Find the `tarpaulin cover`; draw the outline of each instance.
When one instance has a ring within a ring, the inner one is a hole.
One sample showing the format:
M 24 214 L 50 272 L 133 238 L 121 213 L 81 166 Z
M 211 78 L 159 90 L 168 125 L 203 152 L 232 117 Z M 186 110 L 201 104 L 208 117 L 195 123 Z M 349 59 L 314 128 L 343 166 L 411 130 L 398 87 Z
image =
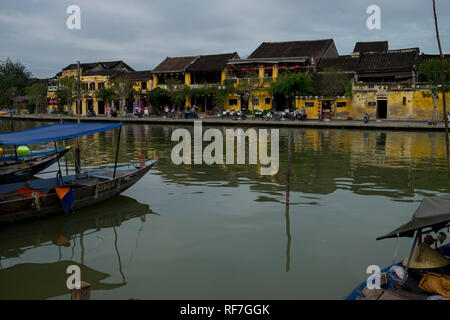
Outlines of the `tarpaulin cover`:
M 384 236 L 377 238 L 377 240 L 396 237 L 398 236 L 403 237 L 412 237 L 415 231 L 427 227 L 438 227 L 445 226 L 450 220 L 450 194 L 447 195 L 424 198 L 422 202 L 413 215 L 412 220 Z
M 0 133 L 0 145 L 18 145 L 35 144 L 68 139 L 81 136 L 88 135 L 109 130 L 123 126 L 123 123 L 80 123 L 82 124 L 74 123 L 59 123 L 50 125 L 31 129 L 12 133 Z

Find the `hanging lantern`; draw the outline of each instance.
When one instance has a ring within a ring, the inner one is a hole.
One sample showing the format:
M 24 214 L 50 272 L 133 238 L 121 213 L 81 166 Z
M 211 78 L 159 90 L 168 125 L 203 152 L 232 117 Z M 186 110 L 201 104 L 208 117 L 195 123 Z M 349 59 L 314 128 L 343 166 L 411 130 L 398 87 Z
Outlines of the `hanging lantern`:
M 300 69 L 300 66 L 298 65 L 295 66 L 296 69 Z
M 231 74 L 234 70 L 230 68 L 229 71 Z
M 282 71 L 283 70 L 287 68 L 284 66 L 281 67 Z
M 3 148 L 0 148 L 0 158 L 3 154 Z
M 24 157 L 29 155 L 30 154 L 30 150 L 28 146 L 22 145 L 17 148 L 17 154 L 20 156 Z
M 246 68 L 242 68 L 242 69 L 240 70 L 244 72 L 248 70 Z
M 266 70 L 271 70 L 273 68 L 271 67 L 266 67 Z
M 259 70 L 255 67 L 252 69 L 255 71 Z

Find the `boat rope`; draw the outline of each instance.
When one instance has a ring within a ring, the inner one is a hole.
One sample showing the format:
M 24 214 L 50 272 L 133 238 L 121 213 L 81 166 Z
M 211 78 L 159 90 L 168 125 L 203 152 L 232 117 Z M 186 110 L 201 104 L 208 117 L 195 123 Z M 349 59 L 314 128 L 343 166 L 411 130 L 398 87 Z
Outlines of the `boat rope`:
M 34 208 L 39 212 L 41 208 L 40 207 L 40 196 L 37 192 L 33 191 L 32 193 L 32 197 L 34 200 L 32 205 L 33 207 Z
M 394 254 L 393 261 L 391 265 L 397 264 L 396 263 L 398 255 L 399 243 L 399 233 L 397 233 L 396 242 L 394 249 Z

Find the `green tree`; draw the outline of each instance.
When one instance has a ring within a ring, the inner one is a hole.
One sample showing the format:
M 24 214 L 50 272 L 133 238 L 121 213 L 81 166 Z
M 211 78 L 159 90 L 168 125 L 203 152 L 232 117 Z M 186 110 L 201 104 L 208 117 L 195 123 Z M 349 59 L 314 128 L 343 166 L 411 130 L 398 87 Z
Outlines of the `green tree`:
M 245 108 L 248 109 L 249 102 L 255 97 L 256 93 L 260 88 L 260 82 L 259 78 L 255 77 L 251 77 L 251 78 L 240 80 L 235 89 L 234 88 L 234 92 L 238 93 L 241 97 L 243 101 Z M 252 102 L 252 120 L 254 117 L 254 106 Z
M 136 94 L 136 90 L 134 88 L 134 82 L 130 80 L 121 78 L 117 78 L 112 81 L 112 86 L 111 86 L 114 92 L 114 94 L 120 101 L 120 109 L 123 110 L 124 108 L 126 99 L 133 99 Z
M 431 91 L 431 95 L 433 99 L 433 106 L 432 121 L 435 122 L 437 121 L 437 102 L 439 93 L 442 93 L 441 77 L 440 72 L 440 64 L 439 59 L 429 59 L 420 64 L 418 70 L 419 74 L 424 78 L 426 84 L 430 86 Z M 445 86 L 445 91 L 449 91 L 450 73 L 450 63 L 447 61 L 443 61 L 443 66 Z
M 148 93 L 148 98 L 149 102 L 153 107 L 155 111 L 160 107 L 166 104 L 170 104 L 170 98 L 168 93 L 165 89 L 158 87 L 157 87 L 153 89 Z
M 175 79 L 168 79 L 166 80 L 167 88 L 167 95 L 169 96 L 170 102 L 173 106 L 178 107 L 184 106 L 186 97 L 190 92 L 190 90 L 189 86 L 185 85 L 181 80 Z
M 44 106 L 46 106 L 47 102 L 47 85 L 42 83 L 36 83 L 29 87 L 25 88 L 25 91 L 28 96 L 31 103 L 35 105 L 35 113 L 37 114 L 44 111 Z
M 321 72 L 316 74 L 315 79 L 316 91 L 321 91 L 324 95 L 329 97 L 332 99 L 332 103 L 334 107 L 333 117 L 336 121 L 337 116 L 336 97 L 339 95 L 351 95 L 351 77 L 340 68 L 329 68 Z
M 98 89 L 95 94 L 96 98 L 99 99 L 103 100 L 105 103 L 105 105 L 108 105 L 111 101 L 115 99 L 116 95 L 115 94 L 114 88 L 110 87 L 106 88 L 107 87 L 103 87 L 99 89 Z
M 58 88 L 55 93 L 58 101 L 58 111 L 62 114 L 64 105 L 68 105 L 68 111 L 76 100 L 77 98 L 77 90 L 76 86 L 77 82 L 75 78 L 71 77 L 65 77 L 58 80 Z
M 13 62 L 8 58 L 4 61 L 0 61 L 0 106 L 4 106 L 6 107 L 11 106 L 15 109 L 17 106 L 16 101 L 18 97 L 24 95 L 27 84 L 31 75 L 31 74 L 22 63 L 18 62 L 19 61 Z
M 315 93 L 315 89 L 313 84 L 313 80 L 310 74 L 306 73 L 288 72 L 279 77 L 277 81 L 272 84 L 269 90 L 272 96 L 280 94 L 285 96 L 289 104 L 290 109 L 294 103 L 294 99 L 296 95 L 310 95 Z
M 213 90 L 213 102 L 219 109 L 221 114 L 223 112 L 226 102 L 230 94 L 234 91 L 234 87 L 229 85 L 225 85 L 227 86 L 214 86 L 212 90 Z

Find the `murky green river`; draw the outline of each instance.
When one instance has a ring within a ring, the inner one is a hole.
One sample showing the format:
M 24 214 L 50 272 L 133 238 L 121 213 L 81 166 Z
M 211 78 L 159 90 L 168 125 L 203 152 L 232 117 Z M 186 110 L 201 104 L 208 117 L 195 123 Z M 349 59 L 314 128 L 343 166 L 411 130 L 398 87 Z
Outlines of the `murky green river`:
M 66 268 L 74 263 L 80 266 L 82 279 L 92 284 L 91 299 L 341 299 L 367 277 L 366 267 L 373 264 L 383 267 L 393 262 L 396 240 L 375 241 L 376 237 L 385 234 L 408 220 L 423 197 L 446 192 L 445 146 L 444 134 L 435 132 L 411 132 L 310 129 L 280 129 L 280 170 L 276 176 L 259 176 L 257 165 L 174 165 L 170 158 L 172 147 L 171 134 L 177 127 L 165 125 L 130 125 L 123 127 L 119 159 L 120 164 L 137 161 L 141 152 L 148 158 L 160 158 L 158 164 L 139 182 L 121 195 L 97 206 L 81 210 L 73 214 L 4 228 L 0 230 L 0 299 L 70 299 L 69 291 L 66 287 Z M 118 130 L 82 138 L 82 166 L 87 170 L 113 166 Z M 286 206 L 287 139 L 291 136 L 291 153 L 290 206 Z M 408 254 L 411 240 L 400 239 L 398 261 Z M 16 122 L 16 130 L 44 125 L 36 122 Z M 9 121 L 1 121 L 1 132 L 9 131 Z M 69 154 L 67 166 L 69 173 L 73 170 L 73 157 Z M 66 171 L 64 160 L 61 168 Z

